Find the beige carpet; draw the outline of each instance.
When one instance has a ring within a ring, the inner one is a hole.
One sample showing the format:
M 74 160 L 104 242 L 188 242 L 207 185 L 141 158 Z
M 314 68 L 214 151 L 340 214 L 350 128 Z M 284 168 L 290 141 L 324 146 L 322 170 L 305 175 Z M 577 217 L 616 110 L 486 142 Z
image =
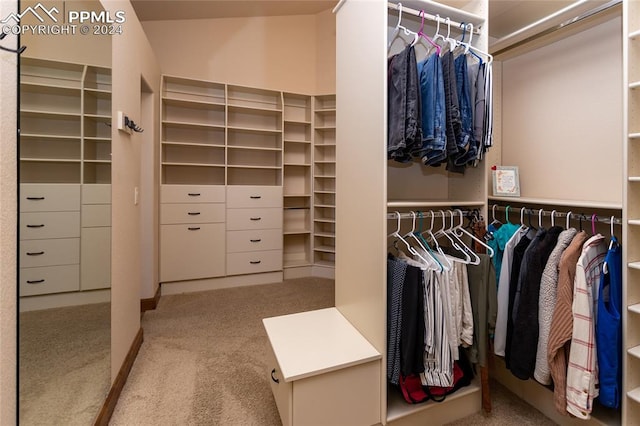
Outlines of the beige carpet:
M 281 424 L 268 382 L 268 368 L 265 358 L 268 342 L 262 323 L 262 318 L 334 306 L 334 286 L 332 280 L 307 278 L 272 284 L 162 297 L 156 310 L 145 313 L 142 323 L 145 339 L 117 405 L 110 422 L 112 426 L 151 425 L 245 425 L 268 426 Z M 553 424 L 540 413 L 497 384 L 493 384 L 493 413 L 488 417 L 478 413 L 454 424 L 461 425 L 549 425 Z
M 102 406 L 110 387 L 110 303 L 95 304 L 20 313 L 19 321 L 19 424 L 24 426 L 43 425 L 87 426 L 92 424 Z

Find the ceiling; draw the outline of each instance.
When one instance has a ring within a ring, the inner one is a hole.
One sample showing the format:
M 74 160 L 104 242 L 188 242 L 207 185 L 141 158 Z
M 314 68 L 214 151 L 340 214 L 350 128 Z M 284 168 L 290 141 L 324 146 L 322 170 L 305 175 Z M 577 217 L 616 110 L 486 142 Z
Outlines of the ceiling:
M 315 14 L 334 7 L 337 0 L 292 0 L 286 1 L 274 0 L 130 0 L 140 21 L 239 17 L 262 16 L 278 16 Z M 568 0 L 489 0 L 489 35 L 494 38 L 500 38 L 561 9 L 575 2 Z M 444 0 L 443 2 L 457 7 L 468 2 L 460 0 Z

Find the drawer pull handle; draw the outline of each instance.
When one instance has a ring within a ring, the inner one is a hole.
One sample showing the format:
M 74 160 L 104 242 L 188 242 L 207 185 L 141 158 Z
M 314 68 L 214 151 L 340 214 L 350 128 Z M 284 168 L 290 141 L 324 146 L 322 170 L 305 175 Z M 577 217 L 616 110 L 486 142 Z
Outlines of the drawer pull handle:
M 254 243 L 261 242 L 261 239 L 250 239 L 250 242 Z
M 26 225 L 28 229 L 29 228 L 41 228 L 45 226 L 44 224 L 39 224 L 37 225 Z
M 250 196 L 250 199 L 261 199 L 261 196 Z
M 199 230 L 202 228 L 198 227 L 188 227 L 188 230 L 193 231 Z
M 197 197 L 195 196 L 199 196 L 202 194 L 200 193 L 188 193 L 188 196 Z
M 27 284 L 39 284 L 45 282 L 45 279 L 42 279 L 38 280 L 26 280 Z
M 199 215 L 202 213 L 198 212 L 188 212 L 188 215 L 193 216 Z
M 274 375 L 276 371 L 275 367 L 271 372 L 271 378 L 275 383 L 279 383 L 279 379 L 277 379 Z
M 46 252 L 43 251 L 39 251 L 41 252 L 27 252 L 26 254 L 30 256 L 37 256 L 42 255 Z
M 261 220 L 261 217 L 251 217 L 250 220 L 253 221 L 257 221 Z
M 258 260 L 259 261 L 250 261 L 250 264 L 259 264 L 262 262 Z
M 45 197 L 27 197 L 27 200 L 45 200 Z

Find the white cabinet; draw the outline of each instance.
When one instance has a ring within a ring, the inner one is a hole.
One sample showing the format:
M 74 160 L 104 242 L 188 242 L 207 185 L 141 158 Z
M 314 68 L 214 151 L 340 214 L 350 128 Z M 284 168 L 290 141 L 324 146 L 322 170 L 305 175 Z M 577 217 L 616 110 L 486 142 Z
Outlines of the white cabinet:
M 269 380 L 283 425 L 314 425 L 351 426 L 380 424 L 381 418 L 379 385 L 380 387 L 381 355 L 344 317 L 335 307 L 313 311 L 262 319 L 273 351 L 267 355 Z
M 162 185 L 161 190 L 160 221 L 160 282 L 167 282 L 220 277 L 225 275 L 226 258 L 225 239 L 225 187 L 210 185 Z
M 237 275 L 277 271 L 281 271 L 283 267 L 282 252 L 283 241 L 282 230 L 283 209 L 282 186 L 228 186 L 227 191 L 227 275 Z
M 111 226 L 105 227 L 88 227 L 82 229 L 81 244 L 81 266 L 80 270 L 81 284 L 81 290 L 91 290 L 109 288 L 111 281 Z

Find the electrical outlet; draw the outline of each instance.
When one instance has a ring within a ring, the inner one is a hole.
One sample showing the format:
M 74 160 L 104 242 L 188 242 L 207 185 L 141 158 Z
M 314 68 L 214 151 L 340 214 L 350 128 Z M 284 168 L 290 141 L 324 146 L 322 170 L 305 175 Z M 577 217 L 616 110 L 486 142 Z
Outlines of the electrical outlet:
M 126 133 L 131 134 L 131 129 L 125 124 L 126 120 L 126 114 L 122 111 L 118 111 L 117 114 L 117 129 Z

